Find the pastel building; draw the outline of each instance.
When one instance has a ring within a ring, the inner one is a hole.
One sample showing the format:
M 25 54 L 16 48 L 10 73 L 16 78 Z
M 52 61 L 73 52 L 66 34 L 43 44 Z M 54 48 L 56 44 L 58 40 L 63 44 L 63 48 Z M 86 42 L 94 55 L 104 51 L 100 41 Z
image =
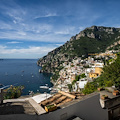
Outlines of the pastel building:
M 92 78 L 96 78 L 101 75 L 101 74 L 103 70 L 102 71 L 103 65 L 103 63 L 96 63 L 94 67 L 93 65 L 94 71 L 93 73 L 93 71 L 89 73 L 89 77 Z

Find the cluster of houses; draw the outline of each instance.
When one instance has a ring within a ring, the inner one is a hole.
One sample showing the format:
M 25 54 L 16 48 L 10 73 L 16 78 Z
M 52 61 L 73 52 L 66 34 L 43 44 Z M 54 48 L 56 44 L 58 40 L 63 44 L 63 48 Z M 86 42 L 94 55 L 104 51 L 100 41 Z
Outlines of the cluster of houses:
M 84 78 L 80 78 L 78 82 L 77 80 L 76 83 L 71 87 L 73 87 L 73 91 L 77 92 L 78 91 L 79 91 L 84 88 L 84 87 L 87 83 L 88 82 L 93 81 L 95 77 L 96 78 L 100 76 L 102 72 L 102 69 L 105 63 L 103 60 L 104 58 L 104 60 L 108 60 L 109 58 L 116 59 L 116 54 L 112 53 L 115 51 L 106 51 L 105 53 L 95 54 L 94 55 L 92 54 L 87 58 L 83 59 L 82 57 L 80 58 L 73 59 L 73 61 L 68 63 L 69 62 L 64 62 L 63 64 L 64 68 L 59 72 L 60 77 L 58 79 L 55 85 L 58 90 L 63 90 L 67 92 L 69 92 L 68 85 L 68 84 L 72 84 L 72 83 L 76 78 L 76 76 L 83 74 L 85 74 L 86 77 Z

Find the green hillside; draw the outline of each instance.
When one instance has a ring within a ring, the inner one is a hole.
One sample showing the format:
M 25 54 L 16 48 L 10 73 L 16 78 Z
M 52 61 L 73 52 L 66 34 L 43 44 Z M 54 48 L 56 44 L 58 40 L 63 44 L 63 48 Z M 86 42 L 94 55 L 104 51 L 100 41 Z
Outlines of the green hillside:
M 102 87 L 102 88 L 106 87 L 110 87 L 114 85 L 116 89 L 120 90 L 120 53 L 119 55 L 118 53 L 117 58 L 113 63 L 106 66 L 104 66 L 103 71 L 103 72 L 100 77 L 99 77 L 92 82 L 87 83 L 87 84 L 84 89 L 83 92 L 84 94 L 88 94 L 93 92 L 97 90 L 98 87 Z
M 112 49 L 116 46 L 111 46 L 111 45 L 120 40 L 120 28 L 107 27 L 99 26 L 93 26 L 88 28 L 87 28 L 79 33 L 72 37 L 71 37 L 70 41 L 68 41 L 63 45 L 50 52 L 45 56 L 38 61 L 38 64 L 43 67 L 43 72 L 50 72 L 54 73 L 55 71 L 59 71 L 62 67 L 62 63 L 66 61 L 67 62 L 71 61 L 73 58 L 77 57 L 81 57 L 82 55 L 86 55 L 86 56 L 91 53 L 97 53 L 104 52 L 107 48 Z M 120 48 L 119 47 L 119 45 L 118 45 L 116 49 Z

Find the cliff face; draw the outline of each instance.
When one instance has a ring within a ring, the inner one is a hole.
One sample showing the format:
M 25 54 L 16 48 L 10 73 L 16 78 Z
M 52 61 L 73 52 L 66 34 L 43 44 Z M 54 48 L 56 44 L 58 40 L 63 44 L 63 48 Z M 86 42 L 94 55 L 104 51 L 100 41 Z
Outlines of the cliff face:
M 74 36 L 71 37 L 70 41 L 68 41 L 63 45 L 50 52 L 45 56 L 42 58 L 38 60 L 38 64 L 43 67 L 42 68 L 43 72 L 54 73 L 55 71 L 59 71 L 62 67 L 62 63 L 66 61 L 67 62 L 71 61 L 73 58 L 83 56 L 81 55 L 86 55 L 86 56 L 90 53 L 96 53 L 103 52 L 107 49 L 111 47 L 108 47 L 120 40 L 120 28 L 107 27 L 99 26 L 93 26 L 88 28 L 87 28 Z

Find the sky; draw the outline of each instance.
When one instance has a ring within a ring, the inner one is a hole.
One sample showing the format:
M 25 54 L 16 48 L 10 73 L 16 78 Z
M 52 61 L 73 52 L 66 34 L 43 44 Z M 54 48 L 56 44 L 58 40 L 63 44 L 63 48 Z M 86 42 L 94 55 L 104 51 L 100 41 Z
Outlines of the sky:
M 99 26 L 120 27 L 120 1 L 118 0 L 0 0 L 0 58 L 28 58 L 32 59 L 33 58 L 37 59 L 42 57 L 52 50 L 60 46 L 65 43 L 65 42 L 70 40 L 70 38 L 86 28 L 95 25 Z

